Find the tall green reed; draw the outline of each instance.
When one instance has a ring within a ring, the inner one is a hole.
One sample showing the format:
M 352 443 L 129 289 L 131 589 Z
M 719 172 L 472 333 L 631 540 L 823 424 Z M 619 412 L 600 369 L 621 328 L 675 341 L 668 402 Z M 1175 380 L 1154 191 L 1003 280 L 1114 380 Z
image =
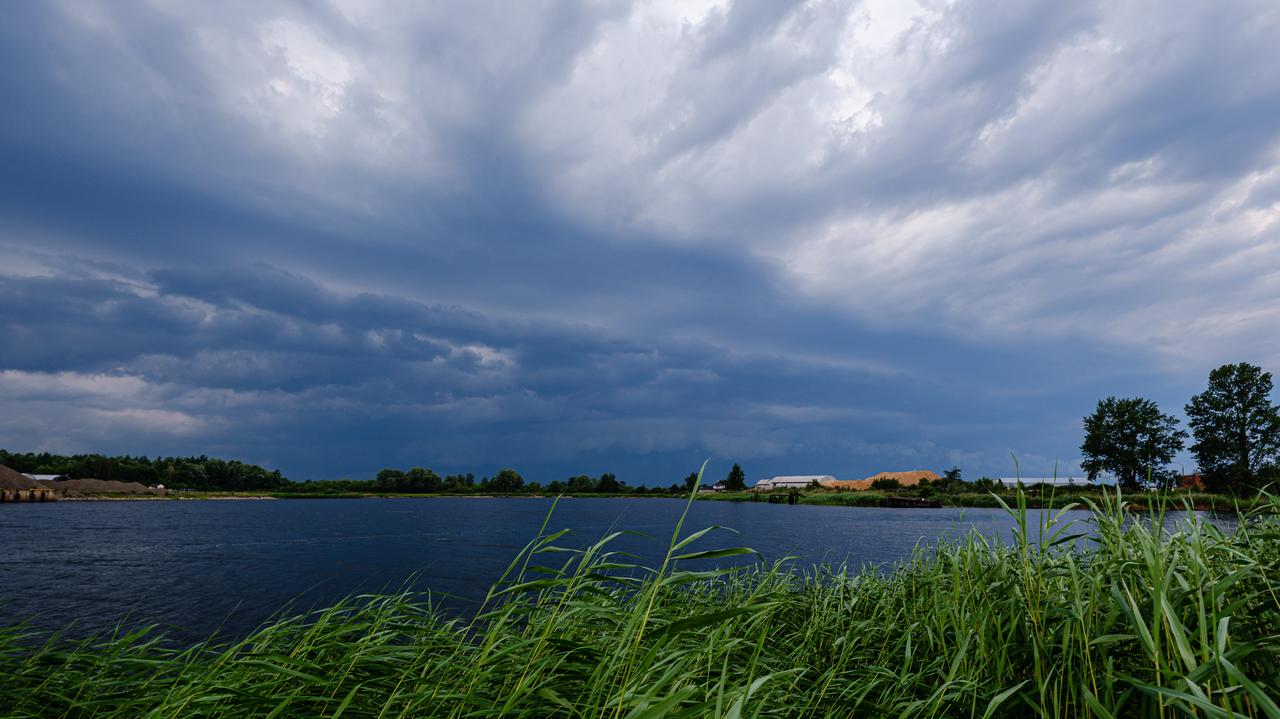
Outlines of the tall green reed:
M 1024 494 L 1003 508 L 1014 518 L 1015 533 L 1003 542 L 972 532 L 919 550 L 890 568 L 822 566 L 802 571 L 790 560 L 706 567 L 708 562 L 756 556 L 744 547 L 702 549 L 715 526 L 686 533 L 687 504 L 656 567 L 645 567 L 615 548 L 619 530 L 583 547 L 568 545 L 551 512 L 469 620 L 446 617 L 424 595 L 361 596 L 317 613 L 280 618 L 234 643 L 175 649 L 146 629 L 82 639 L 35 636 L 20 627 L 0 630 L 0 713 L 6 716 L 127 717 L 601 717 L 1069 717 L 1280 716 L 1280 592 L 1280 501 L 1268 494 L 1260 508 L 1241 514 L 1238 529 L 1225 533 L 1192 512 L 1133 511 L 1117 491 L 1087 504 L 1088 520 L 1073 520 L 1074 512 L 1030 510 Z

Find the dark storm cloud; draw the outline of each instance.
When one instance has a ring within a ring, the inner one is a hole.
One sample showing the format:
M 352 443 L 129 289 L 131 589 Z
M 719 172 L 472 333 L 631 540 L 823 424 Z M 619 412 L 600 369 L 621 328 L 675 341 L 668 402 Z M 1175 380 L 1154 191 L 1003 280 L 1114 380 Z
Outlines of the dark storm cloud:
M 117 438 L 141 432 L 159 443 L 208 441 L 262 458 L 281 456 L 295 472 L 331 477 L 335 464 L 363 472 L 377 467 L 361 456 L 375 448 L 382 463 L 426 462 L 459 468 L 502 460 L 514 454 L 542 473 L 566 472 L 565 459 L 603 453 L 615 463 L 671 473 L 698 452 L 713 452 L 782 463 L 788 455 L 826 453 L 828 463 L 855 451 L 860 457 L 911 457 L 921 440 L 903 441 L 924 415 L 949 415 L 937 405 L 948 390 L 931 380 L 875 369 L 861 369 L 755 353 L 736 353 L 707 343 L 660 340 L 644 344 L 587 327 L 550 322 L 494 319 L 480 313 L 371 293 L 343 296 L 302 277 L 264 265 L 218 270 L 153 270 L 143 282 L 53 277 L 4 278 L 0 291 L 4 336 L 12 339 L 0 353 L 0 394 L 39 430 L 87 412 L 113 424 Z M 41 438 L 14 421 L 8 436 L 31 442 Z
M 157 284 L 143 287 L 110 280 L 6 279 L 3 287 L 6 345 L 0 361 L 11 370 L 5 377 L 6 398 L 16 403 L 46 402 L 52 386 L 65 386 L 58 398 L 81 407 L 177 411 L 194 406 L 204 420 L 238 427 L 230 434 L 245 446 L 267 425 L 285 424 L 284 436 L 313 431 L 316 424 L 340 430 L 346 442 L 428 434 L 456 435 L 493 453 L 510 440 L 500 436 L 484 441 L 486 433 L 514 431 L 541 438 L 540 423 L 663 421 L 688 402 L 688 421 L 701 416 L 719 422 L 703 408 L 724 403 L 723 386 L 740 386 L 742 367 L 712 349 L 646 347 L 581 328 L 490 320 L 477 314 L 368 294 L 344 299 L 288 273 L 261 268 L 234 268 L 240 280 L 213 284 L 200 272 L 156 272 Z M 576 443 L 600 444 L 587 425 L 558 441 L 570 453 Z M 321 417 L 337 407 L 344 418 Z
M 207 451 L 277 464 L 296 476 L 331 476 L 409 462 L 483 471 L 511 463 L 547 476 L 610 469 L 665 483 L 708 453 L 748 460 L 751 475 L 801 470 L 855 476 L 876 469 L 966 465 L 970 472 L 1007 473 L 1009 448 L 1044 472 L 1057 456 L 1074 463 L 1080 416 L 1103 394 L 1150 394 L 1175 409 L 1216 360 L 1280 362 L 1276 276 L 1280 262 L 1280 68 L 1269 60 L 1280 14 L 1266 1 L 1172 8 L 1162 4 L 734 2 L 698 6 L 655 3 L 471 3 L 455 6 L 259 3 L 166 7 L 145 3 L 20 5 L 0 24 L 0 223 L 1 447 L 147 452 Z

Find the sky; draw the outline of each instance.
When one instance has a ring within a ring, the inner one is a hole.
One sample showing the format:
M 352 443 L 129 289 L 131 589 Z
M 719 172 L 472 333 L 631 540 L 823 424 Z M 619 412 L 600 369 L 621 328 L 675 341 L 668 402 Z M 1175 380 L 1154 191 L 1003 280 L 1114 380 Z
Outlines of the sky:
M 630 484 L 670 485 L 711 456 L 713 475 L 739 461 L 750 478 L 809 473 L 856 478 L 880 471 L 960 467 L 968 477 L 1026 475 L 1079 474 L 1081 419 L 1106 395 L 1150 397 L 1175 416 L 1219 363 L 1246 361 L 1280 372 L 1280 7 L 1274 0 L 1207 2 L 780 2 L 270 2 L 188 3 L 157 1 L 14 3 L 0 30 L 0 446 L 13 451 L 204 454 L 261 463 L 296 479 L 369 476 L 387 465 L 489 474 L 509 466 L 538 481 L 611 471 Z

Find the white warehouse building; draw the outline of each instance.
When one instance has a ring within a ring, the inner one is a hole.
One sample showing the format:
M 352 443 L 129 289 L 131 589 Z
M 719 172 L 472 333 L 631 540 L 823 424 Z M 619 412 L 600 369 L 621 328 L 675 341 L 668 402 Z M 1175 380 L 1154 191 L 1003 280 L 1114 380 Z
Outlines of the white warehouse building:
M 770 491 L 776 489 L 804 489 L 816 482 L 820 484 L 835 480 L 834 476 L 828 475 L 794 475 L 790 476 L 778 476 L 768 479 L 758 481 L 751 489 L 755 491 Z

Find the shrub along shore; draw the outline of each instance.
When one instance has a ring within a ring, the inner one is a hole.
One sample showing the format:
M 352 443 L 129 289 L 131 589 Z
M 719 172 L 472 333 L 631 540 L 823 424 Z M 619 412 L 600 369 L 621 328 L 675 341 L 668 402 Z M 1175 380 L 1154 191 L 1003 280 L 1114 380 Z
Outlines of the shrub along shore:
M 1190 513 L 1173 518 L 1134 512 L 1110 494 L 1094 505 L 1090 527 L 1067 521 L 1065 514 L 1029 514 L 1025 496 L 1010 509 L 1019 522 L 1012 542 L 992 543 L 975 534 L 919 552 L 892 569 L 824 567 L 800 573 L 785 563 L 708 569 L 706 560 L 751 559 L 748 548 L 699 550 L 714 527 L 693 532 L 674 526 L 665 561 L 642 569 L 609 549 L 613 534 L 582 551 L 558 546 L 565 532 L 550 532 L 555 514 L 492 588 L 481 612 L 471 620 L 447 619 L 422 594 L 359 597 L 317 614 L 279 618 L 238 642 L 176 649 L 144 630 L 77 641 L 29 636 L 19 627 L 0 632 L 0 704 L 14 717 L 188 717 L 300 716 L 349 717 L 811 717 L 888 716 L 1047 717 L 1280 716 L 1280 500 L 1268 496 L 1228 534 Z
M 98 494 L 62 499 L 71 501 L 186 500 L 328 499 L 392 498 L 425 499 L 448 497 L 462 497 L 476 499 L 508 498 L 555 499 L 556 495 L 533 493 L 510 494 L 357 492 L 353 491 L 241 491 L 171 492 L 161 496 L 126 494 Z M 1176 492 L 1135 492 L 1125 494 L 1126 501 L 1133 509 L 1145 511 L 1160 508 L 1177 511 L 1187 507 L 1197 510 L 1225 513 L 1247 511 L 1268 505 L 1268 500 L 1262 495 L 1245 496 L 1180 491 Z M 805 490 L 798 493 L 797 504 L 839 507 L 882 507 L 886 497 L 920 498 L 920 493 L 906 490 L 889 492 L 870 490 L 855 491 Z M 1073 505 L 1078 507 L 1097 502 L 1112 488 L 1100 486 L 1082 489 L 1060 488 L 1042 491 L 1022 491 L 1027 507 L 1040 509 L 1059 509 Z M 928 496 L 948 508 L 1000 508 L 1003 503 L 1014 503 L 1019 495 L 1019 489 L 985 492 L 961 492 Z M 770 493 L 734 492 L 700 493 L 696 498 L 701 501 L 766 502 Z M 683 499 L 677 495 L 662 493 L 592 493 L 557 495 L 564 498 L 655 499 Z M 785 490 L 773 494 L 786 495 Z
M 799 493 L 797 504 L 806 505 L 866 507 L 880 507 L 886 497 L 904 497 L 936 500 L 944 507 L 998 508 L 1018 501 L 1019 495 L 1029 508 L 1058 509 L 1073 505 L 1082 506 L 1101 501 L 1105 493 L 1114 490 L 1105 486 L 1062 486 L 1024 489 L 1011 488 L 982 492 L 975 491 L 925 495 L 911 487 L 888 492 L 873 490 L 854 491 L 808 490 Z M 1264 495 L 1239 496 L 1201 492 L 1176 491 L 1172 492 L 1134 492 L 1125 494 L 1125 500 L 1132 509 L 1143 510 L 1162 508 L 1178 510 L 1188 506 L 1200 511 L 1229 512 L 1247 511 L 1270 503 Z M 699 495 L 699 499 L 718 501 L 764 501 L 764 497 L 755 496 L 752 491 Z

